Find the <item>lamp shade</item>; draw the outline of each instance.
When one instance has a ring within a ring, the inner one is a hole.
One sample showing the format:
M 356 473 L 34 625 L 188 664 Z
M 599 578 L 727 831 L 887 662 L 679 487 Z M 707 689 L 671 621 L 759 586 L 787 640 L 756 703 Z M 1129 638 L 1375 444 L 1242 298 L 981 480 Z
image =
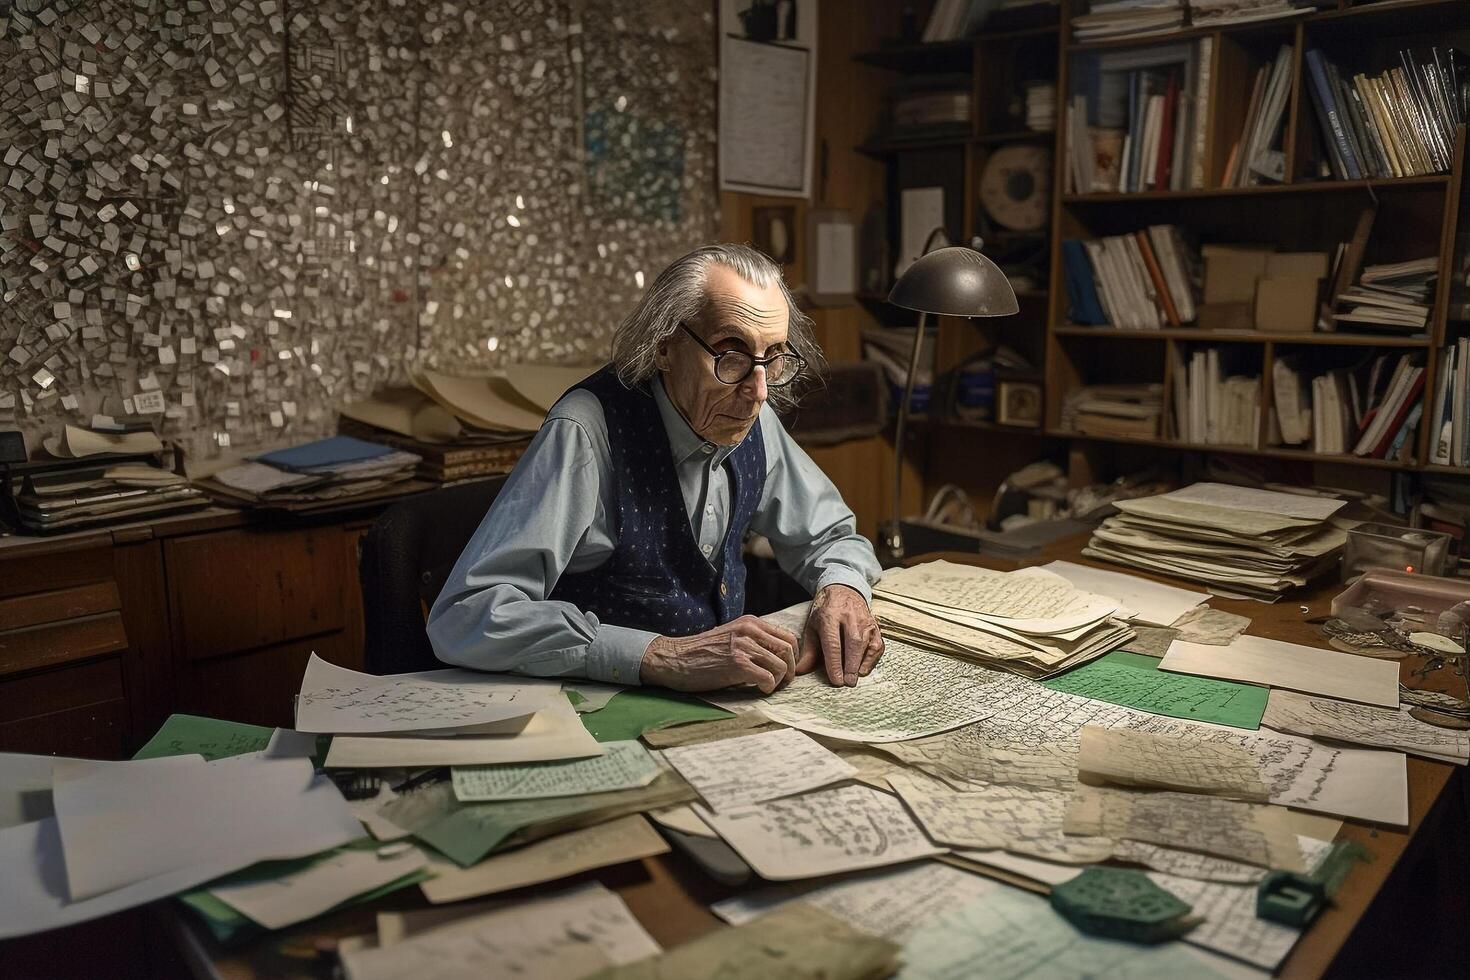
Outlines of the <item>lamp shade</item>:
M 951 246 L 934 250 L 916 259 L 894 285 L 888 299 L 893 305 L 930 314 L 972 317 L 991 317 L 1017 314 L 1019 308 L 1014 292 L 1007 278 L 996 264 L 976 250 L 961 246 Z

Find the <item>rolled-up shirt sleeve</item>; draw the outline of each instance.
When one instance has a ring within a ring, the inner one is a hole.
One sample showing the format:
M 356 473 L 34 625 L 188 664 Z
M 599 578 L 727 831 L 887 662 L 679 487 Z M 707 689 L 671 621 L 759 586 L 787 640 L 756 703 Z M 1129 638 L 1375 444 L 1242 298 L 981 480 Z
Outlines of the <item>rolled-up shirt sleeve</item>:
M 437 657 L 448 664 L 489 671 L 507 671 L 539 676 L 581 677 L 619 684 L 637 684 L 643 652 L 656 634 L 607 623 L 569 603 L 547 598 L 599 517 L 601 476 L 587 431 L 577 420 L 552 417 L 542 426 L 465 548 L 431 610 L 426 630 Z
M 762 411 L 761 427 L 766 439 L 767 475 L 760 505 L 750 526 L 768 539 L 780 566 L 813 595 L 828 585 L 847 585 L 871 602 L 871 588 L 882 572 L 871 543 L 856 530 L 856 518 L 828 477 L 787 433 L 775 413 L 768 408 Z

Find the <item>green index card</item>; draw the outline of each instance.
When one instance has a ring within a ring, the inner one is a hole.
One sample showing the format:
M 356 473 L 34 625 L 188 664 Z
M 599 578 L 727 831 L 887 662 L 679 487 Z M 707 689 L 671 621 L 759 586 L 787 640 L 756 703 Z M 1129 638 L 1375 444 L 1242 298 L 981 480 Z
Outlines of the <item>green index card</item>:
M 584 725 L 598 742 L 635 740 L 640 737 L 643 732 L 685 723 L 731 717 L 731 713 L 698 700 L 663 691 L 631 689 L 615 695 L 604 708 L 581 716 Z
M 266 749 L 274 731 L 272 728 L 205 717 L 177 713 L 171 715 L 152 738 L 135 754 L 134 759 L 146 759 L 187 754 L 199 754 L 209 761 Z
M 1252 685 L 1160 671 L 1156 658 L 1122 651 L 1115 651 L 1041 683 L 1047 688 L 1170 717 L 1209 722 L 1251 730 L 1259 729 L 1270 689 Z

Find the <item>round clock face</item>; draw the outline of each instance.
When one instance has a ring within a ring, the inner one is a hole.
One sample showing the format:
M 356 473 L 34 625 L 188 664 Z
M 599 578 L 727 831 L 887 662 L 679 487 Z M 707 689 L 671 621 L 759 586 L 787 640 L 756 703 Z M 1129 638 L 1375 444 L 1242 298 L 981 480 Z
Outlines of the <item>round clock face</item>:
M 1050 150 L 1036 146 L 1009 146 L 999 150 L 989 158 L 981 175 L 979 193 L 982 206 L 997 223 L 1016 231 L 1035 231 L 1045 226 L 1049 208 L 1052 164 Z

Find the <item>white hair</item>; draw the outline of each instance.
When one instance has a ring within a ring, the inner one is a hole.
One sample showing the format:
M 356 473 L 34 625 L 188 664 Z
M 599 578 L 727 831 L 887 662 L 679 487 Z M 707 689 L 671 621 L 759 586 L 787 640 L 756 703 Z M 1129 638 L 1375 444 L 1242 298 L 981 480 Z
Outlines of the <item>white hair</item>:
M 799 310 L 775 262 L 750 245 L 722 243 L 702 246 L 675 260 L 656 277 L 632 312 L 617 326 L 612 343 L 612 361 L 620 381 L 629 389 L 645 383 L 657 372 L 655 358 L 662 344 L 672 336 L 682 322 L 691 322 L 705 309 L 709 266 L 716 264 L 729 268 L 750 284 L 763 288 L 777 284 L 790 312 L 787 345 L 806 360 L 806 367 L 795 382 L 769 389 L 768 400 L 778 412 L 794 408 L 803 389 L 825 378 L 827 363 L 814 337 L 812 320 Z

